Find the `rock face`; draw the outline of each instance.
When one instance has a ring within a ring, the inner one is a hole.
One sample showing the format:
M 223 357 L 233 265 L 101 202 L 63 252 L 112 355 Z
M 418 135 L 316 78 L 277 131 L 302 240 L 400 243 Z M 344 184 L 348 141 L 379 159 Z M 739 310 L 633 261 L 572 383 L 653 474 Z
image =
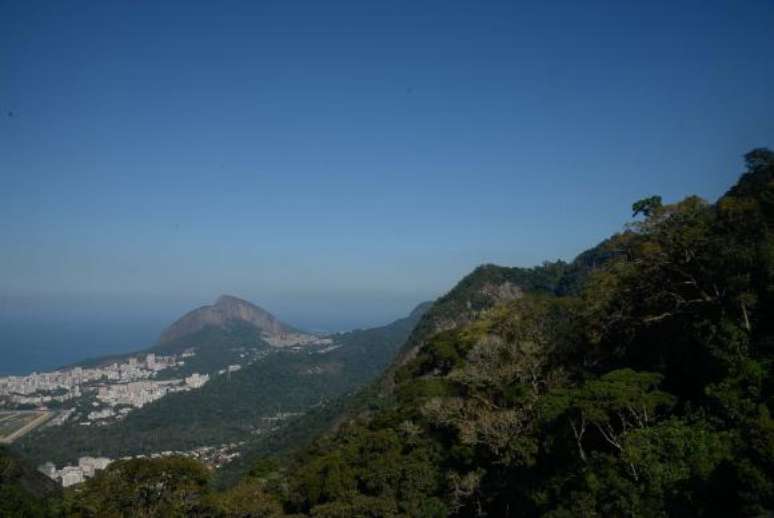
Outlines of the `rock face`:
M 214 305 L 203 306 L 186 314 L 171 325 L 161 335 L 159 343 L 163 344 L 187 335 L 192 334 L 208 326 L 222 327 L 231 321 L 240 321 L 248 323 L 256 327 L 263 338 L 272 345 L 279 346 L 292 345 L 318 338 L 298 331 L 277 319 L 267 311 L 242 299 L 227 295 L 222 295 L 216 301 Z

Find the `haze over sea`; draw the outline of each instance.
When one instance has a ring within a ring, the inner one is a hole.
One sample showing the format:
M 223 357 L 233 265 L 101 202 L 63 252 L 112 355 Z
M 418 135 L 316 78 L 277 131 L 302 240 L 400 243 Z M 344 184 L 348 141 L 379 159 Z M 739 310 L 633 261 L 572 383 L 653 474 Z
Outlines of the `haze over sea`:
M 172 300 L 149 297 L 144 310 L 140 311 L 120 297 L 104 297 L 77 298 L 77 304 L 72 305 L 72 297 L 48 297 L 46 305 L 40 305 L 37 298 L 27 303 L 13 304 L 7 300 L 0 299 L 0 375 L 18 375 L 51 370 L 85 359 L 145 349 L 155 343 L 163 329 L 185 313 L 197 307 L 213 303 L 218 293 L 210 297 L 184 297 Z M 330 303 L 326 309 L 323 303 L 324 297 L 273 297 L 265 301 L 257 294 L 235 292 L 247 300 L 260 305 L 283 321 L 308 331 L 324 333 L 379 326 L 407 315 L 420 302 L 427 299 L 409 297 L 379 298 L 355 307 L 333 297 L 328 297 Z
M 131 351 L 149 346 L 157 337 L 164 323 L 151 320 L 108 321 L 101 319 L 83 319 L 77 320 L 65 319 L 21 318 L 0 317 L 0 359 L 0 375 L 16 375 L 51 370 L 87 358 Z

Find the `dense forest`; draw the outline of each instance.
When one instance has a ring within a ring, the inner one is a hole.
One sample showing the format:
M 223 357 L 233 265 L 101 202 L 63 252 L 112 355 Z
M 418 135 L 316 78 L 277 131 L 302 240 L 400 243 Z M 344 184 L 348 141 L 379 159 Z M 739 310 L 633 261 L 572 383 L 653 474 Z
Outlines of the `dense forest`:
M 256 459 L 248 476 L 226 490 L 215 490 L 210 485 L 211 474 L 201 465 L 183 458 L 118 462 L 88 482 L 69 490 L 49 508 L 30 508 L 30 515 L 49 513 L 76 516 L 258 516 L 309 515 L 317 517 L 572 516 L 762 516 L 774 513 L 774 377 L 774 152 L 757 148 L 745 156 L 747 170 L 727 193 L 713 204 L 694 196 L 667 205 L 656 195 L 633 203 L 631 224 L 571 263 L 556 262 L 529 269 L 481 266 L 425 313 L 390 369 L 349 406 L 338 426 L 286 460 Z

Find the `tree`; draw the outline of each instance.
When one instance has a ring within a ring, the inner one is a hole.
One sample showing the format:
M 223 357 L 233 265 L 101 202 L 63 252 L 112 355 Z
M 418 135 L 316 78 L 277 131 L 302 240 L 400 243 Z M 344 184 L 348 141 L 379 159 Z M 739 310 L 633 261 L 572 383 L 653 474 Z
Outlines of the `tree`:
M 205 466 L 194 460 L 179 456 L 173 456 L 156 459 L 135 459 L 115 462 L 82 486 L 76 486 L 68 496 L 68 515 L 88 517 L 109 517 L 130 516 L 150 517 L 159 516 L 182 517 L 192 514 L 205 492 L 209 477 L 209 472 Z
M 259 482 L 249 480 L 241 482 L 236 486 L 224 492 L 209 496 L 201 507 L 200 513 L 206 516 L 216 518 L 220 517 L 241 518 L 271 518 L 283 516 L 283 510 L 281 505 L 275 497 L 267 492 Z
M 662 200 L 661 196 L 655 195 L 636 201 L 632 206 L 632 217 L 635 217 L 640 214 L 646 217 L 648 217 L 657 210 L 662 207 Z

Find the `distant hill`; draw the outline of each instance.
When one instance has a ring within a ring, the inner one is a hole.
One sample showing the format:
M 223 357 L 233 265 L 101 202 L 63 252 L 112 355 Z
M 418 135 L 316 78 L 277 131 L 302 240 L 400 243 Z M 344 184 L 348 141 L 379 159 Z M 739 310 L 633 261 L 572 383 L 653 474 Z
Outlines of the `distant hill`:
M 160 335 L 159 344 L 164 345 L 186 336 L 190 336 L 208 326 L 223 327 L 236 321 L 253 325 L 268 344 L 275 346 L 282 346 L 293 345 L 313 340 L 314 336 L 310 334 L 301 332 L 280 321 L 269 312 L 251 303 L 236 297 L 228 295 L 221 295 L 214 304 L 201 307 L 186 314 L 171 325 Z
M 145 349 L 133 352 L 86 359 L 62 368 L 99 366 L 133 357 L 140 357 L 150 353 L 166 355 L 178 354 L 192 348 L 197 350 L 197 358 L 188 362 L 184 374 L 197 370 L 201 371 L 216 370 L 234 362 L 234 350 L 242 348 L 258 349 L 268 347 L 306 346 L 324 343 L 325 339 L 315 334 L 305 332 L 281 321 L 265 309 L 239 298 L 222 294 L 213 305 L 202 306 L 187 313 L 175 321 L 164 330 L 155 344 Z
M 330 415 L 324 407 L 373 380 L 393 358 L 429 305 L 421 304 L 406 317 L 384 326 L 331 335 L 325 338 L 307 335 L 314 338 L 292 347 L 273 347 L 267 341 L 266 334 L 255 325 L 255 306 L 231 297 L 221 297 L 213 307 L 218 314 L 245 317 L 210 321 L 197 330 L 164 340 L 146 351 L 172 355 L 192 348 L 196 355 L 185 359 L 185 365 L 162 371 L 164 377 L 179 378 L 195 372 L 211 374 L 211 380 L 200 389 L 169 395 L 130 413 L 125 420 L 101 427 L 85 427 L 69 422 L 60 427 L 50 427 L 24 439 L 15 445 L 36 463 L 51 461 L 59 464 L 72 462 L 82 455 L 121 456 L 172 450 L 186 450 L 201 446 L 246 441 L 245 448 L 250 451 L 263 451 L 262 441 L 312 410 L 316 416 Z M 283 450 L 300 444 L 325 426 L 328 418 L 314 417 L 280 444 L 272 437 L 273 451 Z M 276 324 L 266 328 L 289 335 L 301 333 L 271 317 Z M 216 373 L 231 364 L 242 364 L 241 370 L 225 375 Z M 242 356 L 259 359 L 247 364 Z M 192 319 L 185 315 L 179 322 Z M 88 401 L 80 406 L 88 409 Z

